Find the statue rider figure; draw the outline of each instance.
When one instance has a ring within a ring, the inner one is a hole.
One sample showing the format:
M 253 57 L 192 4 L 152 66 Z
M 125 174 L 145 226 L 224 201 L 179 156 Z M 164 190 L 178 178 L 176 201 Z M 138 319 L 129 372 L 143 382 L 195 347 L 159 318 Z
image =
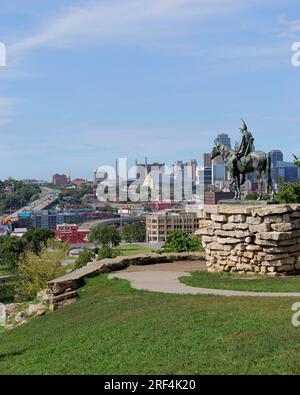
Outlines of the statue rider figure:
M 242 124 L 240 128 L 241 135 L 241 139 L 235 150 L 236 152 L 233 162 L 234 168 L 237 175 L 238 173 L 238 161 L 240 161 L 243 165 L 244 160 L 247 156 L 248 155 L 255 150 L 254 145 L 254 139 L 252 135 L 248 130 L 247 126 L 243 120 L 242 119 Z M 245 182 L 245 173 L 243 173 L 243 178 L 241 184 L 243 185 Z

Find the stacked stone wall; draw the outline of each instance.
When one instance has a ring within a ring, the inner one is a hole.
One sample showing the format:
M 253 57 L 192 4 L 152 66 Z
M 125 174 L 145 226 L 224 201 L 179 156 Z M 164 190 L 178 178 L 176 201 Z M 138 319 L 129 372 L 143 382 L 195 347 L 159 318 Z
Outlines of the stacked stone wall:
M 199 223 L 199 228 L 196 232 L 201 238 L 206 251 L 207 266 L 209 271 L 216 272 L 222 271 L 267 273 L 273 275 L 300 273 L 300 266 L 298 262 L 300 253 L 300 205 L 271 205 L 265 206 L 229 205 L 209 205 L 204 207 Z

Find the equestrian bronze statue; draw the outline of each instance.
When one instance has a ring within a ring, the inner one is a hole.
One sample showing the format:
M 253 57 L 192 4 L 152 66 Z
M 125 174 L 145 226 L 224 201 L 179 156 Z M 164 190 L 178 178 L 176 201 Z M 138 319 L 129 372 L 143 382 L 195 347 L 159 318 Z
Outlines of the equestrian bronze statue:
M 237 145 L 235 150 L 233 150 L 224 145 L 217 140 L 214 141 L 214 145 L 211 157 L 213 159 L 220 155 L 223 159 L 233 186 L 235 190 L 235 200 L 241 200 L 241 187 L 245 182 L 246 178 L 246 174 L 255 172 L 258 182 L 259 189 L 258 200 L 262 200 L 263 194 L 262 188 L 263 180 L 263 175 L 265 176 L 267 187 L 267 194 L 273 193 L 273 189 L 271 175 L 271 159 L 268 154 L 261 151 L 255 151 L 254 144 L 254 139 L 243 120 L 241 128 L 240 126 L 241 138 L 240 143 Z

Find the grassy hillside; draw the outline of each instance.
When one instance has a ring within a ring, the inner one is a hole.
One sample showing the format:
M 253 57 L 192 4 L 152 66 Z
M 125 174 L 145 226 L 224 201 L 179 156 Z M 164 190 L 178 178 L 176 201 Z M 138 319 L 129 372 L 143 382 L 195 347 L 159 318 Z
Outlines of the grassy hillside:
M 131 244 L 127 245 L 121 245 L 117 247 L 114 247 L 114 251 L 115 250 L 122 255 L 127 255 L 144 254 L 153 252 L 157 251 L 155 249 L 145 246 L 137 244 Z
M 291 325 L 291 304 L 297 300 L 290 298 L 285 299 L 237 298 L 225 298 L 209 296 L 172 295 L 137 291 L 131 289 L 126 281 L 116 280 L 108 281 L 106 274 L 88 280 L 87 285 L 80 290 L 80 300 L 74 304 L 40 318 L 32 319 L 29 323 L 10 332 L 0 333 L 0 373 L 5 374 L 123 374 L 130 373 L 142 374 L 235 373 L 239 374 L 246 373 L 300 373 L 300 330 Z
M 289 276 L 271 277 L 254 274 L 253 275 L 245 274 L 219 272 L 221 273 L 210 273 L 206 271 L 196 271 L 191 273 L 191 276 L 183 277 L 179 280 L 187 285 L 197 287 L 216 289 L 261 292 L 300 292 L 300 276 Z

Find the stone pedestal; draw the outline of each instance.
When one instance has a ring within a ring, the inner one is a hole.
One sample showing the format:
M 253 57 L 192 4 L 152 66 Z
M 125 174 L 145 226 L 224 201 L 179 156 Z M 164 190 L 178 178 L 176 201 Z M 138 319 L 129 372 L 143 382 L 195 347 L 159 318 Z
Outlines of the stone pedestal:
M 300 205 L 272 205 L 266 206 L 244 205 L 206 205 L 201 215 L 200 228 L 196 232 L 202 239 L 206 252 L 208 271 L 215 272 L 224 271 L 265 273 L 275 275 L 300 273 L 300 265 L 298 261 L 300 254 Z

